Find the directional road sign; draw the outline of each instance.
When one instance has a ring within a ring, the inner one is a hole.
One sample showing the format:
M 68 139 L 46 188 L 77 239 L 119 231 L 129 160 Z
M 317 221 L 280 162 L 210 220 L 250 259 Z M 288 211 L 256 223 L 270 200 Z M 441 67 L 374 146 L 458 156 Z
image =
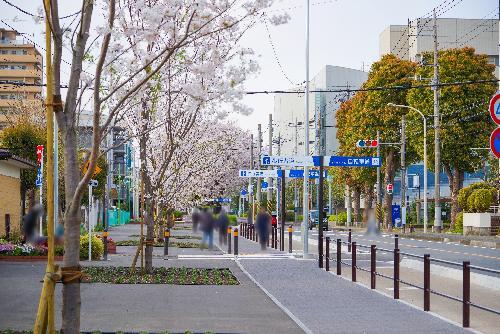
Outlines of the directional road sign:
M 331 156 L 329 157 L 325 157 L 325 166 L 348 167 L 377 167 L 381 166 L 379 157 L 357 157 L 335 156 Z
M 285 172 L 285 176 L 288 178 L 303 178 L 304 174 L 304 171 L 302 170 L 286 170 Z M 319 178 L 319 170 L 311 169 L 309 171 L 309 178 L 311 179 L 315 179 Z M 324 177 L 327 177 L 327 173 L 328 172 L 324 171 Z
M 269 185 L 268 182 L 263 181 L 261 184 L 261 186 L 263 190 L 267 189 Z
M 205 198 L 205 201 L 208 202 L 227 203 L 229 203 L 231 202 L 231 198 L 222 198 L 218 197 L 220 198 Z
M 267 166 L 271 165 L 284 166 L 319 166 L 319 157 L 311 156 L 261 156 L 261 164 Z
M 357 157 L 335 156 L 325 156 L 323 165 L 328 167 L 380 167 L 381 162 L 379 157 Z M 320 160 L 320 156 L 263 156 L 261 160 L 261 165 L 298 166 L 319 166 Z
M 498 92 L 491 98 L 489 106 L 490 115 L 493 120 L 495 123 L 500 125 L 500 92 Z
M 273 177 L 278 177 L 278 170 L 239 170 L 239 177 L 253 177 L 258 178 L 258 177 L 262 178 Z
M 490 146 L 491 150 L 496 157 L 500 159 L 500 127 L 498 128 L 492 132 L 490 139 Z

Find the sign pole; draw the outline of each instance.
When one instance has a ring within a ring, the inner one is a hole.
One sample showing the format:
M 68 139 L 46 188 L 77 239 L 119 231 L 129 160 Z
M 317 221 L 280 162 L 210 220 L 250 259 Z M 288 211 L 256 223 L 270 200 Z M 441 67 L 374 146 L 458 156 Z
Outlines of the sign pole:
M 286 188 L 286 175 L 284 171 L 281 178 L 281 221 L 280 242 L 280 250 L 284 252 L 284 235 L 286 219 Z
M 92 195 L 92 185 L 90 182 L 88 190 L 89 194 L 88 203 L 88 233 L 89 245 L 88 243 L 89 250 L 88 255 L 89 253 L 89 261 L 92 261 L 91 257 L 92 255 L 91 245 L 92 237 L 92 224 L 91 219 L 92 221 L 91 215 Z
M 323 206 L 324 198 L 323 190 L 324 176 L 323 177 L 324 168 L 323 163 L 324 157 L 320 156 L 319 178 L 318 201 L 317 208 L 318 206 L 318 244 L 319 264 L 319 268 L 323 268 L 323 230 L 324 208 L 324 204 Z
M 381 175 L 381 168 L 379 165 L 377 168 L 377 202 L 376 200 L 377 224 L 378 230 L 380 230 L 382 223 L 381 206 L 382 206 Z M 381 131 L 377 130 L 377 141 L 379 144 L 377 147 L 377 155 L 379 158 L 381 153 L 380 142 L 380 132 Z
M 305 56 L 306 60 L 305 97 L 305 106 L 304 129 L 305 129 L 304 136 L 304 146 L 305 156 L 309 156 L 309 39 L 310 31 L 309 33 L 310 5 L 310 0 L 307 0 L 306 17 L 306 49 Z M 308 236 L 309 196 L 309 180 L 308 165 L 304 166 L 303 191 L 303 212 L 302 231 L 303 253 L 303 257 L 307 258 L 309 253 L 308 246 Z

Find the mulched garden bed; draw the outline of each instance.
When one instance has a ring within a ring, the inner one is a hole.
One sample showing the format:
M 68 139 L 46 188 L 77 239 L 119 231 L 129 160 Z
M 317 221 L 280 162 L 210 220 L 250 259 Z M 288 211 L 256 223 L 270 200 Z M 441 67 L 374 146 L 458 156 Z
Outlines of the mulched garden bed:
M 169 241 L 169 247 L 184 248 L 206 248 L 206 245 L 195 242 L 183 241 Z M 140 241 L 136 240 L 123 240 L 121 241 L 116 241 L 116 245 L 119 246 L 138 246 Z M 155 242 L 153 247 L 164 247 L 164 243 L 162 242 Z
M 165 268 L 163 267 L 153 268 L 153 274 L 142 274 L 137 270 L 131 275 L 129 267 L 109 267 L 93 266 L 91 267 L 83 267 L 82 271 L 86 275 L 81 282 L 86 283 L 99 283 L 122 284 L 161 284 L 184 285 L 238 285 L 239 283 L 237 279 L 228 268 L 198 268 L 176 267 Z

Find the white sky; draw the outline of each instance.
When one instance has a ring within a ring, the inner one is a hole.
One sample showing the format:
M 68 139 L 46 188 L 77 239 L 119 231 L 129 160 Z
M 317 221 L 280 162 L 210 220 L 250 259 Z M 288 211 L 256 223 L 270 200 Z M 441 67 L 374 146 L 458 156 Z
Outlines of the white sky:
M 378 38 L 383 29 L 391 24 L 406 24 L 408 19 L 413 19 L 424 15 L 445 1 L 452 8 L 441 17 L 480 18 L 497 18 L 498 0 L 311 0 L 310 53 L 310 74 L 311 78 L 326 64 L 355 68 L 368 70 L 370 64 L 379 58 Z M 270 33 L 280 62 L 287 76 L 296 84 L 305 81 L 305 0 L 280 0 L 272 9 L 286 8 L 291 18 L 289 24 L 278 26 L 269 25 Z M 293 87 L 282 73 L 275 58 L 264 24 L 258 23 L 242 40 L 242 46 L 253 48 L 259 56 L 261 72 L 246 83 L 247 90 L 279 90 Z M 233 116 L 241 127 L 255 131 L 258 123 L 262 123 L 264 131 L 267 125 L 268 114 L 273 112 L 273 95 L 252 95 L 245 97 L 244 102 L 255 110 L 250 116 Z M 34 24 L 31 18 L 19 12 L 2 1 L 0 5 L 0 18 L 22 33 L 35 34 L 35 42 L 43 45 L 43 36 L 40 32 L 44 26 Z M 42 0 L 8 0 L 33 14 L 42 5 Z M 78 5 L 82 1 L 60 0 L 60 16 L 73 13 L 79 9 Z M 94 15 L 95 22 L 103 20 L 95 10 Z M 6 26 L 0 22 L 0 27 Z M 66 54 L 65 59 L 71 59 Z

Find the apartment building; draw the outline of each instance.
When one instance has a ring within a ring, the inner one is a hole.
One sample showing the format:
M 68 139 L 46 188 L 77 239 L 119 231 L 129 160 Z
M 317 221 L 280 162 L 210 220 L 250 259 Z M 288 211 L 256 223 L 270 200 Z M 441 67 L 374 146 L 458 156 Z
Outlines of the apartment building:
M 17 31 L 0 28 L 0 130 L 5 127 L 9 115 L 28 103 L 34 103 L 41 101 L 42 85 L 42 57 L 40 53 L 33 44 L 29 44 Z

